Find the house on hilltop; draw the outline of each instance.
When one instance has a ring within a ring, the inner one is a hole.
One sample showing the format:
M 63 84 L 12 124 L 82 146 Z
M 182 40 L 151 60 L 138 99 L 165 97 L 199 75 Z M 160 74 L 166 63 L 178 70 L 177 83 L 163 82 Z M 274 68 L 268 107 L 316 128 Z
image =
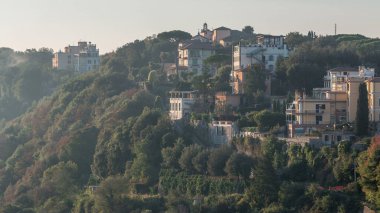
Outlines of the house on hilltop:
M 200 75 L 204 69 L 203 61 L 209 57 L 215 54 L 215 50 L 213 46 L 210 42 L 202 42 L 204 41 L 194 39 L 179 43 L 178 50 L 178 61 L 177 70 L 179 74 L 184 73 L 188 73 L 192 72 L 195 75 Z
M 80 41 L 77 46 L 70 46 L 65 47 L 64 51 L 55 52 L 52 61 L 52 67 L 61 70 L 73 70 L 80 73 L 99 69 L 100 64 L 99 49 L 97 49 L 95 44 L 88 42 Z
M 263 66 L 267 70 L 273 73 L 275 72 L 277 60 L 281 57 L 286 59 L 289 55 L 290 51 L 284 43 L 284 36 L 261 35 L 257 35 L 257 44 L 251 44 L 247 45 L 239 43 L 239 44 L 233 47 L 233 63 L 232 61 L 233 70 L 240 70 L 252 65 L 257 64 Z

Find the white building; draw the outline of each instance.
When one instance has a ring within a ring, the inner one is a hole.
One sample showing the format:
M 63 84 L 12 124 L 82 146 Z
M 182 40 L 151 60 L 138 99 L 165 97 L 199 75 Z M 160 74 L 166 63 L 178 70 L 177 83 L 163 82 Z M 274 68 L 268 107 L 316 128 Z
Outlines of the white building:
M 204 60 L 208 58 L 210 56 L 215 54 L 215 51 L 211 43 L 207 42 L 203 42 L 200 40 L 190 40 L 188 41 L 179 43 L 178 50 L 178 65 L 177 69 L 179 74 L 183 72 L 191 72 L 195 75 L 197 75 L 201 74 L 204 68 L 203 69 L 203 64 Z
M 363 66 L 359 66 L 359 68 L 343 67 L 338 67 L 327 71 L 327 75 L 325 76 L 324 77 L 324 88 L 330 88 L 332 92 L 333 91 L 341 91 L 346 92 L 347 90 L 347 85 L 348 79 L 353 78 L 368 79 L 374 77 L 375 73 L 375 72 L 374 68 L 367 68 Z
M 192 107 L 195 102 L 197 98 L 196 92 L 194 91 L 172 91 L 170 93 L 169 91 L 170 98 L 169 100 L 170 104 L 170 110 L 169 114 L 171 120 L 179 120 L 187 116 L 189 116 L 192 111 Z
M 97 70 L 100 64 L 99 49 L 97 49 L 95 44 L 91 44 L 91 42 L 87 43 L 88 42 L 78 42 L 78 46 L 70 46 L 65 47 L 64 52 L 60 51 L 54 54 L 52 61 L 53 68 L 61 70 L 73 70 L 80 73 L 92 70 Z
M 239 134 L 238 128 L 236 124 L 234 122 L 230 121 L 213 121 L 213 122 L 209 124 L 209 132 L 210 140 L 211 140 L 213 144 L 218 145 L 227 144 L 231 142 L 233 138 Z
M 284 36 L 280 36 L 258 35 L 257 40 L 258 44 L 247 45 L 243 45 L 239 44 L 239 45 L 233 47 L 233 70 L 240 70 L 246 68 L 251 65 L 256 64 L 260 64 L 264 66 L 266 70 L 274 72 L 276 67 L 276 63 L 279 57 L 287 58 L 289 55 L 289 50 L 284 43 Z

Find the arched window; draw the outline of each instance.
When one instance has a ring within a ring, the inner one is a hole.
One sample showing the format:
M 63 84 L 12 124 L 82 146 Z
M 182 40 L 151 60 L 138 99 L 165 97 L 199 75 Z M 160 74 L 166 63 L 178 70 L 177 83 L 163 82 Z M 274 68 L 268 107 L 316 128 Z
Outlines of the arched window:
M 270 55 L 268 60 L 271 61 L 275 60 L 274 59 L 274 56 L 272 55 Z

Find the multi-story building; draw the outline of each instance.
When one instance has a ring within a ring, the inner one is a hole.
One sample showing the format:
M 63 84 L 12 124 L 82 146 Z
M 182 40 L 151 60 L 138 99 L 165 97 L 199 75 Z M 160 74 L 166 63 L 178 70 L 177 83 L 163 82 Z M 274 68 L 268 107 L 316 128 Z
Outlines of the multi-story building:
M 219 145 L 226 144 L 230 143 L 235 136 L 239 134 L 238 128 L 236 124 L 234 122 L 230 121 L 214 121 L 209 124 L 209 134 L 211 142 L 215 145 Z
M 289 50 L 284 42 L 284 36 L 278 36 L 262 35 L 257 37 L 257 44 L 245 45 L 240 44 L 233 47 L 233 60 L 232 64 L 233 66 L 233 70 L 238 70 L 243 69 L 254 64 L 258 64 L 262 66 L 267 70 L 274 72 L 276 68 L 276 63 L 279 57 L 287 58 L 289 55 Z
M 198 97 L 196 92 L 194 91 L 172 91 L 169 93 L 170 97 L 169 101 L 170 103 L 170 110 L 169 114 L 171 120 L 179 120 L 187 116 L 189 116 L 192 111 L 192 107 L 193 105 L 196 101 Z
M 296 97 L 293 103 L 289 104 L 286 111 L 288 127 L 288 132 L 290 137 L 311 133 L 315 130 L 331 125 L 354 121 L 355 119 L 359 84 L 365 82 L 367 85 L 368 90 L 372 89 L 371 92 L 373 95 L 373 100 L 378 100 L 380 104 L 380 100 L 376 99 L 379 95 L 374 91 L 378 91 L 376 85 L 377 78 L 374 78 L 374 69 L 368 69 L 364 67 L 359 67 L 359 69 L 340 67 L 327 71 L 327 75 L 324 78 L 324 88 L 314 88 L 312 96 L 308 96 L 304 93 L 296 93 Z M 372 104 L 373 113 L 373 117 L 380 116 L 374 112 L 380 109 L 380 105 L 376 106 L 371 102 L 369 101 L 370 110 Z
M 372 122 L 379 122 L 380 120 L 380 77 L 374 77 L 376 78 L 372 78 L 365 81 L 367 87 L 368 97 L 369 116 L 369 120 Z
M 78 42 L 78 46 L 70 46 L 65 47 L 64 51 L 55 52 L 52 61 L 53 68 L 61 70 L 73 70 L 80 73 L 92 70 L 97 70 L 100 64 L 99 49 L 97 49 L 95 44 L 84 42 Z
M 220 27 L 213 30 L 212 40 L 214 43 L 215 44 L 219 44 L 221 40 L 222 40 L 231 36 L 231 29 L 224 27 Z
M 178 49 L 178 65 L 177 69 L 179 74 L 181 74 L 184 72 L 191 72 L 196 75 L 197 75 L 201 74 L 204 69 L 203 65 L 204 67 L 203 61 L 209 57 L 215 54 L 215 51 L 211 43 L 207 42 L 203 42 L 200 40 L 188 40 L 190 41 L 182 42 L 180 43 Z

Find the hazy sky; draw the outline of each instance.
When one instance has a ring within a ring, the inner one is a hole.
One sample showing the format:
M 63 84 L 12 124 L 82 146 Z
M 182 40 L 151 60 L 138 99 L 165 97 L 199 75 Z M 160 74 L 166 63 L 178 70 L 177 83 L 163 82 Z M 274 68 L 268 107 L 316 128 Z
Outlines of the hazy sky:
M 76 44 L 77 40 L 90 41 L 97 44 L 100 49 L 101 53 L 109 52 L 131 41 L 164 31 L 179 29 L 195 34 L 201 28 L 203 23 L 207 22 L 210 28 L 224 26 L 234 29 L 242 29 L 246 24 L 255 27 L 255 32 L 287 35 L 290 31 L 298 31 L 305 34 L 309 30 L 313 30 L 320 34 L 333 34 L 335 22 L 338 26 L 338 33 L 359 33 L 371 37 L 380 37 L 380 0 L 374 0 L 186 0 L 48 0 L 0 0 L 0 46 L 21 50 L 32 48 L 49 47 L 58 50 L 69 44 Z

